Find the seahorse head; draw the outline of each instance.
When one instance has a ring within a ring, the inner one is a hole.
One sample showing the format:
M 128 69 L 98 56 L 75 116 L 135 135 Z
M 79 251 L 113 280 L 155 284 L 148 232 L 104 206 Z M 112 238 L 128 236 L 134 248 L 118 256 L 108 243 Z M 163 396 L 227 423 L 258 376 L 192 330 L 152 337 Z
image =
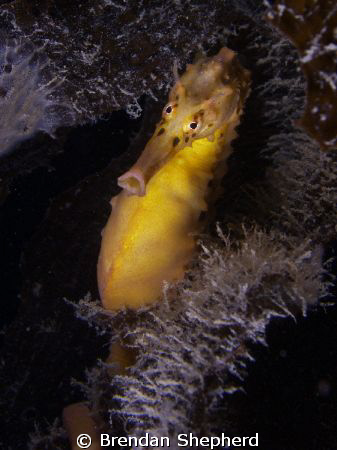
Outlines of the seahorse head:
M 145 195 L 147 182 L 167 161 L 181 149 L 192 145 L 194 140 L 204 138 L 213 139 L 215 131 L 226 124 L 231 122 L 231 118 L 241 113 L 245 99 L 249 91 L 250 77 L 249 71 L 243 68 L 234 52 L 227 48 L 222 48 L 217 55 L 210 57 L 202 57 L 196 63 L 187 65 L 186 71 L 176 82 L 169 95 L 169 100 L 163 109 L 162 116 L 152 137 L 134 166 L 118 179 L 118 184 L 131 194 Z

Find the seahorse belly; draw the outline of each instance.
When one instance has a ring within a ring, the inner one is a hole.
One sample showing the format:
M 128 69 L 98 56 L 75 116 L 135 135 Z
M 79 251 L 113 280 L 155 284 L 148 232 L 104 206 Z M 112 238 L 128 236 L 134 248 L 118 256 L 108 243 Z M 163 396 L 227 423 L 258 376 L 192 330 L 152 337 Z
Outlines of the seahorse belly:
M 192 147 L 186 147 L 178 153 L 150 179 L 145 196 L 130 195 L 123 190 L 112 202 L 113 211 L 103 232 L 102 247 L 98 265 L 98 275 L 101 297 L 104 306 L 109 309 L 118 309 L 123 306 L 134 308 L 153 302 L 162 294 L 163 281 L 172 281 L 182 278 L 187 263 L 190 259 L 195 248 L 195 233 L 198 229 L 200 212 L 207 209 L 206 197 L 208 190 L 208 182 L 213 176 L 212 170 L 219 157 L 219 138 L 212 142 L 206 138 L 194 141 Z M 216 135 L 221 136 L 219 130 Z

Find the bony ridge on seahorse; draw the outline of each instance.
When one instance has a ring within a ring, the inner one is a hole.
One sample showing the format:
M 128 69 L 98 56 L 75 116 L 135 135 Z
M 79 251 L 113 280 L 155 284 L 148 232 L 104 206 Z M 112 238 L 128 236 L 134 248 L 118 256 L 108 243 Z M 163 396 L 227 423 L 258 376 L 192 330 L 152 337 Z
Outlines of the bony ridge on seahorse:
M 168 104 L 164 107 L 162 117 L 138 161 L 117 180 L 122 191 L 111 200 L 112 212 L 102 234 L 102 241 L 97 270 L 100 295 L 104 308 L 116 311 L 124 307 L 135 309 L 153 303 L 161 297 L 164 281 L 174 281 L 182 278 L 187 264 L 193 255 L 196 245 L 194 236 L 201 228 L 201 213 L 207 211 L 208 203 L 215 199 L 221 179 L 226 171 L 226 161 L 231 152 L 231 142 L 236 136 L 235 129 L 239 122 L 250 87 L 250 72 L 242 67 L 233 51 L 223 47 L 216 56 L 200 58 L 195 64 L 188 65 L 185 73 L 177 80 L 170 93 Z M 73 449 L 79 448 L 75 442 L 80 433 L 92 434 L 93 440 L 91 448 L 99 450 L 100 446 L 94 422 L 87 407 L 81 403 L 68 406 L 64 411 L 63 417 Z M 122 373 L 128 364 L 129 354 L 117 343 L 110 348 L 109 362 L 118 362 Z
M 225 174 L 225 162 L 231 152 L 230 142 L 236 136 L 235 132 L 249 88 L 250 80 L 249 72 L 240 65 L 235 53 L 227 48 L 222 48 L 217 55 L 209 58 L 205 57 L 187 67 L 186 72 L 176 82 L 170 93 L 168 104 L 164 107 L 162 117 L 139 159 L 125 174 L 118 178 L 118 185 L 124 189 L 111 200 L 112 212 L 103 233 L 98 265 L 98 284 L 103 307 L 116 311 L 122 307 L 137 308 L 155 301 L 161 296 L 164 281 L 173 281 L 181 279 L 195 248 L 195 234 L 200 228 L 200 214 L 207 209 L 207 204 L 214 196 L 214 191 L 209 186 L 211 180 L 218 181 Z

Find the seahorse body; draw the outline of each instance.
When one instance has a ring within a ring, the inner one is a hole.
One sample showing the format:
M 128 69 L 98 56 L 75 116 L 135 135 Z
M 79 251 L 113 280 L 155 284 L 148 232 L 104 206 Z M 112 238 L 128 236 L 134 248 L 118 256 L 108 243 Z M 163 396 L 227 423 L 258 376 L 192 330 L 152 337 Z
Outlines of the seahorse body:
M 231 50 L 223 48 L 215 57 L 203 58 L 188 67 L 185 73 L 172 88 L 168 102 L 163 111 L 163 117 L 140 157 L 133 167 L 117 180 L 123 191 L 112 199 L 112 212 L 103 233 L 101 249 L 98 264 L 98 284 L 104 308 L 116 310 L 122 307 L 137 308 L 155 301 L 161 296 L 164 281 L 173 281 L 183 278 L 185 268 L 195 249 L 195 234 L 200 228 L 200 213 L 207 210 L 208 203 L 214 195 L 214 187 L 210 187 L 210 180 L 217 181 L 225 174 L 225 162 L 231 152 L 230 143 L 235 136 L 235 128 L 239 121 L 245 99 L 249 91 L 249 72 L 242 67 Z

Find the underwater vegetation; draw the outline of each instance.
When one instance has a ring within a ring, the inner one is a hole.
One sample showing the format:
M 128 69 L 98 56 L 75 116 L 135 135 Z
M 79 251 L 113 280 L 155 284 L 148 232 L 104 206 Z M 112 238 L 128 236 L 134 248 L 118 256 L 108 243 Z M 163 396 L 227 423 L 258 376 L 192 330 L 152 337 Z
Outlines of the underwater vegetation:
M 267 16 L 271 23 L 287 35 L 299 51 L 301 67 L 305 75 L 307 84 L 306 93 L 306 105 L 302 116 L 298 123 L 325 149 L 336 149 L 337 145 L 336 125 L 337 109 L 337 38 L 336 34 L 337 20 L 337 7 L 335 2 L 330 0 L 315 1 L 311 0 L 302 1 L 294 0 L 277 0 L 269 10 Z
M 85 299 L 76 308 L 76 315 L 82 319 L 87 320 L 103 331 L 109 327 L 114 340 L 121 338 L 140 353 L 135 364 L 123 375 L 119 374 L 111 377 L 111 364 L 102 362 L 87 373 L 87 382 L 81 385 L 90 405 L 94 408 L 95 419 L 105 417 L 106 422 L 101 429 L 110 431 L 119 429 L 118 424 L 129 430 L 127 435 L 141 437 L 146 432 L 155 437 L 171 437 L 171 448 L 178 448 L 176 438 L 179 433 L 203 431 L 201 435 L 210 436 L 218 435 L 221 429 L 233 432 L 224 425 L 224 417 L 221 413 L 225 397 L 240 388 L 245 375 L 247 362 L 252 359 L 248 343 L 253 342 L 265 345 L 266 327 L 271 318 L 305 314 L 309 305 L 315 303 L 321 287 L 318 274 L 320 269 L 320 254 L 311 254 L 307 244 L 287 250 L 275 244 L 276 236 L 255 229 L 244 232 L 245 241 L 240 249 L 234 250 L 232 241 L 218 229 L 219 236 L 211 242 L 203 242 L 199 262 L 189 273 L 189 280 L 166 290 L 165 299 L 152 309 L 135 314 L 128 321 L 126 312 L 119 313 L 112 322 L 97 305 Z
M 17 0 L 1 6 L 1 23 L 6 39 L 29 39 L 34 49 L 46 49 L 40 64 L 48 63 L 62 83 L 52 93 L 53 100 L 69 106 L 75 124 L 97 119 L 101 114 L 124 108 L 134 117 L 144 111 L 141 130 L 130 138 L 130 147 L 110 164 L 75 185 L 51 202 L 46 218 L 24 250 L 22 261 L 22 306 L 13 324 L 8 326 L 1 364 L 0 382 L 3 389 L 1 405 L 4 431 L 0 436 L 3 448 L 27 449 L 52 449 L 68 449 L 67 437 L 60 420 L 63 407 L 74 402 L 85 402 L 100 430 L 116 435 L 140 436 L 146 431 L 155 436 L 171 436 L 173 449 L 178 432 L 213 436 L 223 432 L 229 435 L 252 435 L 260 430 L 261 449 L 285 450 L 334 448 L 337 434 L 332 423 L 336 409 L 335 335 L 321 330 L 335 330 L 335 306 L 318 309 L 317 300 L 327 295 L 329 278 L 323 260 L 325 247 L 336 237 L 337 162 L 335 152 L 322 152 L 318 143 L 295 123 L 306 109 L 306 83 L 301 71 L 301 57 L 287 37 L 278 33 L 265 19 L 272 7 L 249 1 L 215 1 L 211 11 L 208 1 L 155 2 L 95 1 L 81 2 L 82 10 L 68 2 L 43 1 L 37 5 Z M 100 243 L 100 233 L 110 214 L 109 199 L 119 193 L 116 180 L 135 163 L 153 133 L 169 86 L 173 84 L 172 66 L 175 59 L 181 73 L 200 48 L 212 56 L 223 46 L 234 49 L 252 74 L 252 84 L 223 183 L 221 195 L 214 206 L 214 218 L 199 237 L 198 251 L 181 283 L 166 286 L 163 301 L 137 311 L 108 312 L 101 307 L 96 284 L 96 265 Z M 122 341 L 136 353 L 137 358 L 127 373 L 116 374 L 117 365 L 105 362 L 111 345 Z M 281 375 L 292 355 L 273 358 L 269 331 L 275 329 L 282 345 L 282 336 L 288 344 L 289 353 L 297 351 L 295 367 L 289 364 L 289 375 L 284 384 Z M 310 331 L 301 338 L 287 342 L 289 326 L 302 331 L 304 322 Z M 332 387 L 324 400 L 316 394 L 315 387 L 323 379 Z M 112 158 L 120 153 L 120 143 L 115 135 L 107 134 Z M 293 401 L 289 406 L 276 402 L 277 413 L 271 407 L 280 392 Z M 314 319 L 317 308 L 324 317 L 320 327 Z M 306 412 L 316 411 L 316 420 L 309 421 Z M 301 353 L 309 354 L 308 365 L 302 364 Z M 268 361 L 278 362 L 268 372 Z M 146 92 L 150 100 L 138 100 Z M 255 383 L 255 396 L 248 388 Z M 77 157 L 72 165 L 82 165 Z
M 57 101 L 53 101 L 52 95 L 53 91 L 57 90 L 62 81 L 52 77 L 50 63 L 43 49 L 37 49 L 26 40 L 4 39 L 0 33 L 0 107 L 1 111 L 0 120 L 0 157 L 5 154 L 23 141 L 32 137 L 39 131 L 52 135 L 65 120 L 70 126 L 73 122 L 73 117 L 70 108 Z

